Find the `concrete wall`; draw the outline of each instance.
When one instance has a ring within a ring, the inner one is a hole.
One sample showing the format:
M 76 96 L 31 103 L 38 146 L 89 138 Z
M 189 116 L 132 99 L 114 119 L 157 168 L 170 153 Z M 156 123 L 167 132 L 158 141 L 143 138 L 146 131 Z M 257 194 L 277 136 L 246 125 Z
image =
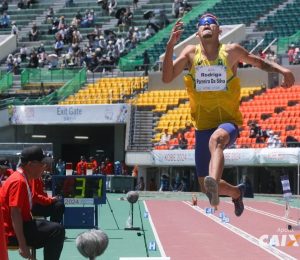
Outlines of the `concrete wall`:
M 1 51 L 0 54 L 0 59 L 6 58 L 8 55 L 9 54 L 13 52 L 17 47 L 17 43 L 16 36 L 14 35 L 0 35 L 0 47 Z
M 2 109 L 4 110 L 0 110 L 0 128 L 6 126 L 10 125 L 9 124 L 9 118 L 8 109 Z

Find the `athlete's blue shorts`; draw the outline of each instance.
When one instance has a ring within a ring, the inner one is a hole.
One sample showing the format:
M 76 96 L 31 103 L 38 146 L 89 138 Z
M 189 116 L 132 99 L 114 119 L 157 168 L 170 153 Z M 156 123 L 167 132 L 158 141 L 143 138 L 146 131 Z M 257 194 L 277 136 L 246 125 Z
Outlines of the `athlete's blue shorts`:
M 230 136 L 230 140 L 226 147 L 229 147 L 234 143 L 238 136 L 239 131 L 237 126 L 235 124 L 231 123 L 223 123 L 216 128 L 205 130 L 196 130 L 195 135 L 195 159 L 197 176 L 200 177 L 204 177 L 209 175 L 209 166 L 211 155 L 210 156 L 209 145 L 209 139 L 216 129 L 221 128 L 228 132 Z

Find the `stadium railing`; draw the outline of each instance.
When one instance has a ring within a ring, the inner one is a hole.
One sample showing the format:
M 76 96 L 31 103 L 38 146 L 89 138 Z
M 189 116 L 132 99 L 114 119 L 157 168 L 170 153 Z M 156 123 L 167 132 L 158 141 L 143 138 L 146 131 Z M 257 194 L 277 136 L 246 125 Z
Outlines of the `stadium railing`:
M 12 73 L 8 72 L 10 73 L 3 74 L 3 72 L 1 73 L 0 88 L 0 93 L 7 91 L 12 85 L 13 83 L 13 78 Z

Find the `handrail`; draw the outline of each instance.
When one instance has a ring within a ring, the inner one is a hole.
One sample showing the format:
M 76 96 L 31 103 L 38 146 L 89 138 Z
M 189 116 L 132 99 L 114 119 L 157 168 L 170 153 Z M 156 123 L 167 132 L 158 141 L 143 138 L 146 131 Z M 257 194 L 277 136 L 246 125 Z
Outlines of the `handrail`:
M 264 41 L 264 39 L 261 40 L 261 41 L 257 43 L 255 47 L 249 52 L 252 54 Z
M 277 41 L 277 38 L 275 38 L 263 51 L 264 54 L 273 44 L 273 43 Z

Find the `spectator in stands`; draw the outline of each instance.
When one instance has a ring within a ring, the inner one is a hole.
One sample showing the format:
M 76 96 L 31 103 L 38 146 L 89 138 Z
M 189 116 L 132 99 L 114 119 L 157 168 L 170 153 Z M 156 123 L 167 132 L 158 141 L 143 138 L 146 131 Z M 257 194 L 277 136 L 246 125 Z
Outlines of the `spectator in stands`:
M 143 38 L 142 33 L 139 29 L 140 28 L 136 26 L 135 25 L 134 30 L 132 34 L 132 37 L 136 39 L 137 42 L 140 42 L 142 39 Z
M 256 138 L 256 137 L 261 135 L 261 130 L 260 126 L 256 123 L 251 123 L 250 126 L 250 131 L 249 138 Z
M 27 3 L 26 0 L 19 0 L 17 4 L 18 10 L 23 9 L 25 9 L 27 7 Z
M 21 60 L 20 53 L 19 55 L 18 53 L 14 55 L 13 62 L 13 72 L 15 75 L 19 75 L 21 72 Z
M 68 7 L 73 7 L 74 5 L 74 0 L 65 0 L 65 6 Z
M 196 144 L 195 153 L 196 167 L 198 179 L 202 191 L 206 193 L 212 207 L 216 207 L 220 204 L 219 195 L 226 195 L 232 197 L 236 217 L 241 215 L 244 210 L 243 199 L 244 185 L 233 186 L 223 180 L 222 177 L 224 166 L 224 149 L 234 143 L 238 135 L 238 127 L 242 125 L 243 121 L 242 115 L 239 110 L 240 100 L 240 91 L 235 92 L 234 90 L 240 89 L 240 83 L 236 76 L 237 71 L 236 69 L 239 61 L 246 62 L 267 72 L 274 72 L 282 74 L 283 78 L 282 87 L 290 87 L 294 84 L 295 80 L 294 76 L 290 70 L 275 63 L 272 63 L 250 53 L 238 44 L 221 44 L 219 40 L 219 36 L 221 32 L 217 18 L 213 15 L 208 13 L 201 16 L 198 23 L 197 37 L 200 43 L 196 45 L 187 45 L 181 52 L 174 62 L 173 57 L 174 47 L 177 43 L 183 31 L 183 20 L 178 20 L 173 27 L 169 40 L 166 45 L 166 50 L 162 68 L 162 79 L 164 83 L 170 83 L 188 67 L 189 71 L 184 78 L 185 86 L 189 96 L 192 115 L 195 121 L 196 133 Z M 219 69 L 223 70 L 218 80 L 221 80 L 222 84 L 219 89 L 210 79 L 212 78 L 205 76 L 207 71 Z M 217 61 L 212 63 L 213 60 Z
M 80 26 L 81 23 L 83 19 L 83 17 L 80 11 L 81 10 L 78 10 L 76 16 L 75 14 L 75 18 L 74 22 L 76 23 L 71 23 L 77 27 Z
M 97 36 L 98 40 L 99 40 L 99 39 L 102 34 L 101 26 L 99 24 L 95 24 L 95 26 L 92 32 L 87 34 L 87 36 L 90 42 L 91 41 L 93 41 Z
M 54 11 L 52 7 L 49 7 L 47 11 L 45 19 L 46 21 L 46 23 L 51 24 L 53 23 L 54 15 Z
M 39 60 L 36 52 L 34 51 L 30 54 L 29 65 L 28 63 L 28 68 L 37 68 L 39 65 Z
M 170 140 L 171 136 L 168 132 L 168 128 L 166 128 L 161 136 L 161 138 L 158 144 L 159 145 L 168 145 L 168 144 Z
M 154 30 L 152 25 L 150 24 L 148 24 L 146 28 L 145 33 L 144 39 L 146 40 L 150 38 L 154 35 L 155 35 L 155 30 Z
M 135 188 L 137 191 L 144 191 L 145 189 L 145 185 L 143 176 L 142 175 L 139 179 L 138 183 Z
M 170 22 L 166 14 L 165 10 L 159 10 L 158 25 L 160 29 L 162 29 L 166 27 L 166 26 L 170 24 Z
M 181 3 L 181 7 L 184 9 L 184 14 L 192 10 L 192 8 L 191 4 L 189 4 L 187 0 L 183 0 Z
M 280 148 L 282 145 L 281 141 L 278 135 L 272 135 L 274 136 L 270 136 L 267 141 L 267 146 L 270 148 Z
M 287 147 L 299 147 L 300 143 L 299 145 L 299 140 L 294 137 L 290 135 L 289 134 L 286 138 L 285 142 L 286 142 Z
M 12 22 L 11 34 L 16 35 L 17 41 L 18 39 L 19 31 L 15 21 Z
M 117 0 L 109 0 L 108 3 L 108 7 L 109 15 L 112 16 L 115 14 L 117 6 Z
M 140 0 L 133 0 L 132 2 L 133 8 L 134 10 L 138 8 L 138 1 Z
M 57 40 L 54 45 L 54 50 L 57 56 L 60 56 L 63 51 L 64 47 L 64 43 L 63 40 Z
M 29 41 L 38 41 L 39 39 L 39 31 L 37 27 L 36 23 L 33 23 L 31 30 L 29 32 Z
M 87 173 L 87 164 L 86 160 L 84 156 L 81 156 L 80 159 L 81 160 L 77 163 L 76 168 L 77 175 L 86 175 Z
M 23 62 L 27 61 L 27 57 L 29 53 L 29 52 L 26 46 L 25 47 L 24 43 L 20 49 L 21 61 Z
M 5 12 L 4 12 L 0 19 L 0 22 L 1 28 L 8 28 L 10 25 L 10 16 Z
M 66 173 L 66 166 L 64 161 L 60 158 L 59 158 L 57 163 L 55 167 L 55 173 L 58 175 L 65 175 Z
M 8 1 L 7 0 L 3 0 L 2 4 L 0 8 L 0 13 L 3 14 L 5 12 L 7 12 L 9 5 L 8 6 Z
M 188 144 L 188 140 L 185 138 L 183 133 L 181 132 L 179 132 L 178 135 L 178 148 L 182 150 L 183 149 L 187 149 Z
M 177 128 L 173 128 L 171 137 L 169 138 L 172 139 L 177 138 L 178 134 L 178 129 Z
M 58 260 L 62 251 L 65 237 L 65 230 L 61 224 L 44 220 L 33 220 L 31 215 L 32 197 L 32 192 L 30 191 L 28 181 L 39 178 L 43 172 L 45 167 L 44 159 L 46 158 L 41 148 L 35 146 L 31 146 L 24 149 L 21 154 L 20 163 L 19 167 L 5 182 L 0 192 L 0 202 L 3 216 L 5 232 L 8 245 L 19 246 L 19 253 L 22 257 L 32 259 L 32 258 L 29 248 L 30 245 L 36 248 L 44 248 L 44 260 Z
M 277 62 L 277 56 L 274 51 L 268 50 L 266 54 L 266 59 L 272 62 Z
M 97 1 L 98 5 L 101 5 L 102 9 L 102 15 L 108 15 L 109 13 L 109 5 L 108 0 L 99 0 Z
M 265 143 L 265 140 L 263 136 L 258 134 L 256 137 L 255 143 L 257 144 L 261 144 Z
M 183 133 L 190 132 L 192 131 L 193 124 L 189 121 L 188 120 L 185 124 L 185 128 L 183 129 Z
M 172 15 L 176 18 L 180 17 L 179 16 L 179 9 L 181 6 L 180 0 L 174 0 L 174 1 L 172 5 Z
M 14 63 L 13 56 L 12 54 L 9 54 L 6 60 L 7 68 L 7 72 L 12 72 L 14 67 Z

